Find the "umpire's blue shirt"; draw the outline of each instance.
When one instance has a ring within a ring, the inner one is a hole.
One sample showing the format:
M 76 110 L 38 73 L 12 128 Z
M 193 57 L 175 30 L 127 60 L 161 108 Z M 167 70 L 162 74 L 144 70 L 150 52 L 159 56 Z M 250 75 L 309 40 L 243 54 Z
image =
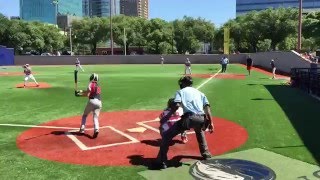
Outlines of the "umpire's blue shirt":
M 207 98 L 203 93 L 196 89 L 192 87 L 186 87 L 176 92 L 174 102 L 181 103 L 182 103 L 182 105 L 184 113 L 203 114 L 205 114 L 203 108 L 204 106 L 209 104 L 209 102 Z

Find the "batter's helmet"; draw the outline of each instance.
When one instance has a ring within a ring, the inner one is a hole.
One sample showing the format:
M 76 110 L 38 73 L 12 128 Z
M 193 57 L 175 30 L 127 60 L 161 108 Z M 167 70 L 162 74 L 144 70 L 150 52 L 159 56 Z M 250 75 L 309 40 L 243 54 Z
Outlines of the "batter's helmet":
M 99 81 L 98 74 L 94 73 L 90 76 L 90 79 L 88 80 L 92 81 L 96 81 L 97 83 L 98 79 Z
M 185 87 L 192 86 L 193 82 L 192 77 L 190 76 L 185 76 L 181 78 L 180 79 L 178 82 L 181 89 Z

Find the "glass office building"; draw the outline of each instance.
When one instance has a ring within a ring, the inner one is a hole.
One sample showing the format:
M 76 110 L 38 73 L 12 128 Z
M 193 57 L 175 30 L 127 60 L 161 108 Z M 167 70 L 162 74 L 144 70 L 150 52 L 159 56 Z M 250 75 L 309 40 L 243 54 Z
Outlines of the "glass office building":
M 97 16 L 98 17 L 103 17 L 110 16 L 110 0 L 84 0 L 83 2 L 83 6 L 84 10 L 83 11 L 85 16 L 93 17 Z M 112 5 L 112 9 L 111 11 L 112 15 L 119 15 L 120 13 L 120 0 L 111 0 Z
M 28 21 L 39 21 L 44 23 L 55 24 L 57 23 L 57 15 L 70 15 L 74 16 L 81 17 L 83 16 L 82 5 L 82 0 L 59 0 L 57 5 L 53 4 L 53 0 L 20 0 L 20 15 L 21 19 Z
M 236 12 L 237 16 L 243 14 L 247 13 L 251 11 L 257 11 L 264 10 L 270 8 L 274 8 L 285 7 L 283 8 L 293 7 L 298 8 L 299 6 L 299 0 L 236 0 Z M 320 11 L 320 0 L 303 0 L 303 6 L 304 12 Z

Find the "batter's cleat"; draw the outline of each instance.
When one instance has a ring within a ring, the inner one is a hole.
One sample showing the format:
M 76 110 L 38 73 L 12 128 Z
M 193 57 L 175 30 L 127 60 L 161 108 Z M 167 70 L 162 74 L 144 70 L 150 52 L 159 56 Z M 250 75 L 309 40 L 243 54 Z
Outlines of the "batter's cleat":
M 81 127 L 79 131 L 80 134 L 84 134 L 85 133 L 85 129 L 81 129 Z
M 99 130 L 95 130 L 94 134 L 93 135 L 93 139 L 97 138 L 99 133 Z
M 166 163 L 162 163 L 161 168 L 162 169 L 167 169 L 168 167 Z
M 209 152 L 208 152 L 206 152 L 202 154 L 202 157 L 205 159 L 203 160 L 207 160 L 213 157 L 212 156 Z
M 181 139 L 184 145 L 185 144 L 189 141 L 188 140 L 187 136 L 181 136 Z
M 36 87 L 39 87 L 41 85 L 37 84 Z

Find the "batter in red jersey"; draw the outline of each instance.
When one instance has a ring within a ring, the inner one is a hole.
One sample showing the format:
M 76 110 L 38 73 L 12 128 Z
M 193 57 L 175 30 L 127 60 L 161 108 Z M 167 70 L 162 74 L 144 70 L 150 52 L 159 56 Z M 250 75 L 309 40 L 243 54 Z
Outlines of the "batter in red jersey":
M 35 78 L 34 77 L 32 73 L 32 72 L 31 68 L 29 64 L 25 64 L 23 67 L 25 76 L 24 81 L 24 88 L 25 88 L 27 83 L 29 79 L 32 79 L 36 84 L 38 88 L 39 86 L 39 85 Z
M 83 91 L 78 91 L 78 96 L 85 96 L 89 98 L 89 100 L 86 106 L 82 116 L 82 120 L 79 133 L 83 133 L 85 132 L 86 120 L 89 113 L 92 112 L 93 114 L 94 131 L 93 138 L 97 138 L 97 137 L 99 133 L 99 115 L 102 108 L 102 104 L 100 94 L 101 96 L 101 89 L 99 85 L 98 84 L 98 74 L 95 74 L 95 73 L 90 76 L 90 82 L 86 91 L 82 92 Z

